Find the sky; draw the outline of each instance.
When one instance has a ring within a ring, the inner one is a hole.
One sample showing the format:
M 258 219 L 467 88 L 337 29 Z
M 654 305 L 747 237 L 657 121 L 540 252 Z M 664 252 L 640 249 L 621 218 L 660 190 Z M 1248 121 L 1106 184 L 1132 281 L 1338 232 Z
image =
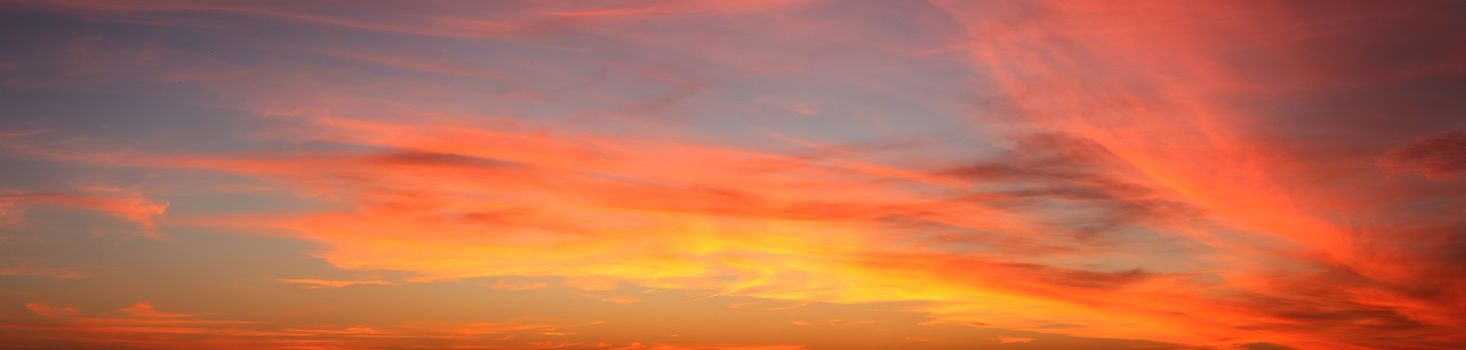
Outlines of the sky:
M 788 350 L 857 349 L 1459 349 L 1466 346 L 1466 37 L 1466 1 L 745 0 L 509 1 L 144 1 L 0 0 L 0 349 L 450 349 Z

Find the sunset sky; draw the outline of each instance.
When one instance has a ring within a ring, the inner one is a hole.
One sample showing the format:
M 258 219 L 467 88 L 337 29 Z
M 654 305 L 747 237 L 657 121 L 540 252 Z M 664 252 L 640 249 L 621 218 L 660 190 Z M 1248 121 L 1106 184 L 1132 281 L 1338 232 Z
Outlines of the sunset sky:
M 0 0 L 0 349 L 569 349 L 644 350 L 1043 349 L 1466 349 L 1466 1 L 940 0 L 240 1 Z

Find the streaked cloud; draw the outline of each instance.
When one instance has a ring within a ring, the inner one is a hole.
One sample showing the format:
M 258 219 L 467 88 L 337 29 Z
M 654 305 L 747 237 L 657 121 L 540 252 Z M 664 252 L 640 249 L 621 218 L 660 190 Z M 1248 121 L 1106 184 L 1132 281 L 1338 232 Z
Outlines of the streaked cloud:
M 88 186 L 71 193 L 61 192 L 36 192 L 0 191 L 0 221 L 15 225 L 22 223 L 21 210 L 33 206 L 54 206 L 96 211 L 128 221 L 139 226 L 142 234 L 151 237 L 157 237 L 156 227 L 158 218 L 164 215 L 168 207 L 168 203 L 147 198 L 136 190 L 110 187 L 96 187 Z

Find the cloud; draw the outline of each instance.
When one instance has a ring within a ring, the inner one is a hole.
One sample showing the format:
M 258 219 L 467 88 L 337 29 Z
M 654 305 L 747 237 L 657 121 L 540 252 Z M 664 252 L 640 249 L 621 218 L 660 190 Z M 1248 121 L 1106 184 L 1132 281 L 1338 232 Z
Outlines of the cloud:
M 25 304 L 25 308 L 38 315 L 54 319 L 59 319 L 63 317 L 68 317 L 76 314 L 80 311 L 71 307 L 55 307 L 42 303 L 33 302 Z
M 37 205 L 59 206 L 97 211 L 132 222 L 141 228 L 143 235 L 154 238 L 160 237 L 157 228 L 157 220 L 167 212 L 168 202 L 151 199 L 136 190 L 112 187 L 82 187 L 79 191 L 70 193 L 56 192 L 36 192 L 0 191 L 0 221 L 16 222 L 20 219 L 17 213 L 20 208 Z
M 136 303 L 118 310 L 133 317 L 146 318 L 177 318 L 187 316 L 183 314 L 171 313 L 166 313 L 155 310 L 151 303 Z
M 300 62 L 272 47 L 235 65 L 206 56 L 163 65 L 162 81 L 204 86 L 241 111 L 262 111 L 262 131 L 226 148 L 92 146 L 47 133 L 11 133 L 3 145 L 7 155 L 153 171 L 231 175 L 197 187 L 217 191 L 247 180 L 300 207 L 217 214 L 189 222 L 287 236 L 320 245 L 314 255 L 341 269 L 405 271 L 419 276 L 402 283 L 373 280 L 281 279 L 282 283 L 324 288 L 513 276 L 490 286 L 501 290 L 543 290 L 556 283 L 590 293 L 635 288 L 806 303 L 911 302 L 935 324 L 981 325 L 1082 336 L 1125 337 L 1216 347 L 1236 346 L 1240 339 L 1301 349 L 1390 347 L 1449 348 L 1463 341 L 1462 210 L 1466 193 L 1450 178 L 1461 171 L 1462 132 L 1458 97 L 1447 93 L 1461 81 L 1458 20 L 1432 6 L 1341 5 L 1051 1 L 1008 3 L 941 1 L 887 6 L 768 1 L 533 4 L 499 4 L 486 9 L 447 3 L 409 9 L 370 5 L 343 12 L 332 6 L 203 2 L 67 2 L 23 5 L 84 11 L 99 21 L 174 26 L 203 24 L 250 39 L 223 41 L 248 48 L 256 21 L 301 26 L 305 35 L 278 38 L 316 61 Z M 139 304 L 123 310 L 134 318 L 91 320 L 119 326 L 59 332 L 216 334 L 245 345 L 292 347 L 310 342 L 251 343 L 248 334 L 350 347 L 426 329 L 430 339 L 567 334 L 557 326 L 496 324 L 309 327 L 283 330 L 220 326 Z M 127 189 L 77 189 L 57 192 L 18 190 L 0 194 L 0 220 L 17 222 L 21 208 L 46 205 L 101 211 L 153 232 L 169 205 Z M 769 108 L 743 109 L 750 101 L 805 116 L 788 125 L 757 118 Z M 29 309 L 48 318 L 87 320 L 66 309 L 37 304 Z M 101 39 L 75 40 L 76 57 L 94 58 Z M 595 344 L 536 338 L 536 347 L 583 347 Z M 719 348 L 644 341 L 642 348 Z M 1416 173 L 1439 181 L 1394 180 L 1388 173 Z M 913 131 L 921 142 L 890 142 L 884 137 Z M 80 60 L 59 68 L 117 70 Z M 364 47 L 340 44 L 347 33 L 366 36 Z M 845 17 L 901 19 L 878 25 Z M 740 134 L 743 126 L 763 131 L 758 138 Z
M 508 128 L 493 129 L 444 124 L 412 124 L 325 117 L 310 121 L 302 131 L 317 138 L 361 147 L 355 150 L 227 154 L 138 155 L 126 161 L 149 166 L 207 170 L 280 182 L 300 196 L 339 204 L 334 209 L 212 221 L 226 226 L 281 228 L 326 247 L 318 256 L 341 268 L 365 270 L 400 270 L 421 274 L 424 281 L 491 276 L 561 277 L 577 288 L 599 292 L 627 285 L 661 289 L 712 290 L 711 294 L 844 303 L 922 300 L 931 303 L 925 310 L 944 322 L 975 322 L 1014 329 L 1043 330 L 1050 324 L 1069 324 L 1064 333 L 1207 342 L 1198 330 L 1220 333 L 1238 323 L 1247 325 L 1243 332 L 1272 335 L 1319 334 L 1306 328 L 1263 326 L 1281 321 L 1321 323 L 1322 317 L 1365 322 L 1367 330 L 1400 329 L 1388 314 L 1341 310 L 1259 314 L 1250 297 L 1233 301 L 1233 291 L 1191 292 L 1209 288 L 1208 276 L 1197 273 L 1158 273 L 1132 267 L 1060 267 L 1057 263 L 1009 262 L 1016 252 L 1033 252 L 1027 257 L 1102 256 L 1127 241 L 1114 230 L 1168 228 L 1217 213 L 1203 203 L 1157 190 L 1128 168 L 1114 168 L 1120 156 L 1092 143 L 1042 136 L 985 165 L 935 169 L 929 172 L 1004 191 L 978 191 L 838 158 L 802 158 L 684 142 Z M 1076 240 L 1089 227 L 1069 225 L 1096 210 L 1135 216 L 1097 229 L 1103 238 Z M 293 279 L 284 282 L 332 288 L 377 282 Z M 1261 299 L 1294 287 L 1237 285 Z M 1228 271 L 1228 278 L 1242 283 L 1262 271 Z M 1210 315 L 1207 319 L 1176 316 L 1177 309 Z M 1197 233 L 1194 237 L 1229 244 L 1225 239 Z M 1050 205 L 1033 213 L 1016 209 Z M 951 233 L 933 236 L 933 226 Z M 1348 295 L 1321 295 L 1347 301 Z
M 102 4 L 80 1 L 38 2 L 24 1 L 9 5 L 126 14 L 115 20 L 136 21 L 155 24 L 180 25 L 194 22 L 180 20 L 174 16 L 190 14 L 221 14 L 314 25 L 338 29 L 431 37 L 488 39 L 540 35 L 586 20 L 625 19 L 649 16 L 675 15 L 682 16 L 751 11 L 795 5 L 802 1 L 781 0 L 747 1 L 733 6 L 715 1 L 655 2 L 645 7 L 604 8 L 593 5 L 557 6 L 531 6 L 503 4 L 486 9 L 456 4 L 441 4 L 413 9 L 405 9 L 388 6 L 367 6 L 350 14 L 335 12 L 328 6 L 284 6 L 280 4 L 244 4 L 216 1 L 121 1 Z
M 480 344 L 495 348 L 535 346 L 548 343 L 540 340 L 554 338 L 541 333 L 556 333 L 575 324 L 518 322 L 513 324 L 479 322 L 461 323 L 406 323 L 377 327 L 351 326 L 338 327 L 286 326 L 264 323 L 199 318 L 195 316 L 158 311 L 149 303 L 136 303 L 121 309 L 122 317 L 108 317 L 88 315 L 75 307 L 57 307 L 42 303 L 27 303 L 27 309 L 54 322 L 0 325 L 0 329 L 15 336 L 2 342 L 8 345 L 36 346 L 46 348 L 88 348 L 102 346 L 110 348 L 139 349 L 228 349 L 243 348 L 353 347 L 378 346 L 381 339 L 395 339 L 400 341 L 396 346 L 409 349 L 440 348 L 443 342 L 454 342 Z M 584 343 L 575 345 L 584 349 Z
M 339 288 L 357 285 L 392 285 L 393 283 L 382 280 L 333 280 L 313 279 L 291 278 L 285 278 L 279 280 L 284 283 L 291 284 L 303 285 L 310 289 L 325 288 Z
M 87 278 L 90 274 L 86 272 L 71 269 L 43 267 L 27 265 L 12 265 L 10 266 L 0 266 L 0 276 L 32 276 L 68 280 Z
M 341 204 L 341 209 L 215 221 L 228 226 L 282 228 L 327 247 L 318 256 L 346 269 L 410 271 L 424 275 L 423 281 L 492 276 L 565 277 L 564 284 L 595 292 L 630 285 L 660 289 L 711 290 L 710 294 L 833 302 L 931 301 L 940 317 L 1018 328 L 1036 328 L 1056 321 L 1052 315 L 1037 316 L 1021 310 L 1041 309 L 1064 313 L 1069 324 L 1153 323 L 1113 316 L 1104 310 L 1129 306 L 1115 297 L 1136 286 L 1167 284 L 1183 288 L 1187 280 L 1133 268 L 1099 271 L 1034 263 L 999 262 L 1021 251 L 1041 253 L 1099 251 L 1085 243 L 1075 243 L 1060 234 L 1066 225 L 1038 221 L 1087 213 L 1010 211 L 1013 199 L 976 196 L 961 182 L 941 181 L 852 159 L 792 156 L 709 146 L 674 140 L 628 139 L 605 135 L 483 128 L 444 124 L 412 124 L 325 117 L 312 120 L 303 131 L 317 138 L 361 147 L 356 151 L 225 154 L 144 155 L 128 162 L 153 166 L 208 170 L 281 182 L 301 195 Z M 964 181 L 992 186 L 1069 184 L 1081 192 L 1113 183 L 1028 169 L 1036 164 L 1012 163 L 1020 171 L 1002 178 L 963 177 Z M 292 279 L 285 282 L 327 287 L 355 285 L 361 282 Z M 959 240 L 994 255 L 950 250 L 948 245 Z M 960 238 L 923 236 L 928 227 L 944 227 Z M 1129 201 L 1118 195 L 1101 197 L 1118 204 Z M 1046 148 L 1024 151 L 1035 159 Z M 1082 208 L 1094 204 L 1086 199 L 1075 203 Z M 1038 249 L 1046 245 L 1070 247 L 1066 249 Z M 1084 333 L 1114 332 L 1102 327 Z M 1127 191 L 1125 186 L 1098 191 Z M 975 304 L 971 300 L 1004 300 Z
M 1456 131 L 1448 131 L 1443 133 L 1412 141 L 1392 149 L 1380 158 L 1380 165 L 1391 171 L 1413 173 L 1429 177 L 1446 178 L 1466 170 L 1466 132 Z
M 1350 17 L 1361 8 L 1336 9 L 1323 19 L 1302 19 L 1277 6 L 1244 6 L 1205 10 L 1157 2 L 1136 6 L 1112 6 L 1101 2 L 1039 3 L 1014 7 L 948 2 L 940 4 L 969 32 L 972 64 L 997 77 L 993 121 L 1016 126 L 1008 133 L 1020 137 L 1037 128 L 1082 141 L 1090 161 L 1058 163 L 1083 167 L 1039 172 L 1052 178 L 1099 179 L 1128 191 L 1106 190 L 1092 182 L 1080 188 L 1027 194 L 1150 199 L 1158 205 L 1136 206 L 1139 225 L 1179 235 L 1207 246 L 1203 273 L 1224 282 L 1184 303 L 1162 308 L 1178 312 L 1210 313 L 1212 321 L 1176 316 L 1173 321 L 1206 323 L 1181 342 L 1217 342 L 1239 333 L 1301 348 L 1375 347 L 1412 334 L 1435 333 L 1419 347 L 1445 347 L 1458 340 L 1441 332 L 1461 326 L 1425 304 L 1455 310 L 1461 303 L 1437 298 L 1458 286 L 1451 277 L 1422 294 L 1405 291 L 1420 281 L 1440 281 L 1433 269 L 1456 265 L 1427 252 L 1429 248 L 1392 245 L 1383 241 L 1435 242 L 1455 247 L 1461 238 L 1438 236 L 1419 226 L 1452 225 L 1456 220 L 1444 215 L 1408 215 L 1380 209 L 1378 198 L 1403 198 L 1422 189 L 1377 181 L 1372 146 L 1391 136 L 1368 132 L 1372 125 L 1404 124 L 1396 133 L 1439 126 L 1443 119 L 1428 115 L 1398 124 L 1376 114 L 1337 119 L 1280 113 L 1269 108 L 1296 97 L 1292 89 L 1308 90 L 1310 105 L 1348 114 L 1346 108 L 1397 109 L 1410 99 L 1377 93 L 1366 105 L 1348 90 L 1391 76 L 1408 81 L 1395 63 L 1445 61 L 1452 54 L 1419 47 L 1401 48 L 1383 65 L 1352 61 L 1370 55 L 1339 46 L 1356 39 L 1329 30 L 1328 21 L 1350 21 L 1380 39 L 1396 34 L 1403 16 Z M 1391 150 L 1379 163 L 1394 171 L 1439 173 L 1450 166 L 1443 155 L 1454 137 L 1449 133 Z M 1008 164 L 985 164 L 948 171 L 953 176 L 1007 178 L 1026 174 Z M 1444 21 L 1410 29 L 1424 41 L 1436 40 L 1427 31 L 1457 26 Z M 1460 106 L 1438 105 L 1429 115 L 1459 114 Z M 1303 47 L 1330 47 L 1338 57 L 1299 51 Z M 1311 70 L 1306 62 L 1327 62 L 1334 71 Z M 1247 20 L 1248 27 L 1217 24 L 1228 18 Z M 1293 32 L 1300 36 L 1288 39 L 1269 38 L 1267 33 Z M 1246 54 L 1246 60 L 1227 52 Z

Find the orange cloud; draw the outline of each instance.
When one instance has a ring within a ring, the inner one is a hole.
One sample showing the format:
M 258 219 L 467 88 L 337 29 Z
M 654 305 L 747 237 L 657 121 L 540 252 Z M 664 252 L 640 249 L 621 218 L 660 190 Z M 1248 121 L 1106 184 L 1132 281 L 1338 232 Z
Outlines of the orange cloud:
M 999 344 L 1027 343 L 1031 343 L 1035 340 L 1031 338 L 1018 337 L 998 336 L 997 340 Z
M 1120 5 L 1102 2 L 1035 3 L 1020 10 L 954 2 L 943 5 L 973 38 L 969 48 L 973 64 L 994 75 L 1016 114 L 1004 122 L 1023 128 L 1061 133 L 1090 142 L 1114 157 L 1111 165 L 1125 181 L 1152 189 L 1154 196 L 1196 208 L 1200 220 L 1155 227 L 1213 246 L 1206 259 L 1214 262 L 1208 271 L 1226 283 L 1163 309 L 1206 316 L 1206 320 L 1164 316 L 1157 319 L 1204 324 L 1176 342 L 1219 343 L 1240 337 L 1266 340 L 1299 348 L 1366 348 L 1393 345 L 1397 338 L 1431 333 L 1421 347 L 1443 346 L 1462 340 L 1446 333 L 1463 325 L 1446 315 L 1464 307 L 1459 298 L 1445 296 L 1459 290 L 1459 279 L 1441 276 L 1439 255 L 1382 242 L 1387 238 L 1458 246 L 1457 239 L 1440 236 L 1436 225 L 1454 226 L 1451 219 L 1397 216 L 1366 203 L 1409 189 L 1359 176 L 1380 174 L 1369 168 L 1371 152 L 1334 153 L 1322 158 L 1307 153 L 1321 152 L 1323 142 L 1302 137 L 1281 141 L 1273 133 L 1292 125 L 1267 119 L 1285 119 L 1233 103 L 1240 100 L 1265 101 L 1279 92 L 1264 83 L 1323 92 L 1356 82 L 1315 77 L 1305 58 L 1329 59 L 1294 50 L 1348 38 L 1330 36 L 1325 21 L 1295 17 L 1279 4 L 1195 7 L 1165 2 Z M 1439 155 L 1451 136 L 1441 136 L 1389 152 L 1384 166 L 1421 172 L 1450 165 Z M 1398 17 L 1361 19 L 1357 25 L 1391 27 Z M 1229 59 L 1229 52 L 1245 52 L 1260 63 L 1248 66 Z M 1393 67 L 1357 67 L 1368 80 Z M 1243 79 L 1260 70 L 1280 72 L 1266 81 Z M 1227 26 L 1228 19 L 1246 19 L 1246 26 Z M 1424 228 L 1410 221 L 1431 220 Z
M 77 314 L 78 312 L 75 308 L 67 307 L 56 308 L 46 304 L 33 302 L 25 304 L 25 308 L 36 314 L 45 317 L 55 319 L 59 319 L 63 317 L 68 317 Z
M 908 302 L 937 324 L 977 325 L 1078 336 L 1135 338 L 1207 347 L 1279 344 L 1301 349 L 1448 348 L 1466 341 L 1466 283 L 1461 266 L 1461 138 L 1455 108 L 1418 80 L 1460 71 L 1458 43 L 1428 35 L 1460 29 L 1451 16 L 1370 4 L 1308 7 L 1287 3 L 1042 1 L 1011 3 L 953 1 L 865 7 L 814 16 L 814 2 L 655 2 L 507 5 L 489 10 L 453 3 L 410 9 L 365 6 L 347 14 L 328 6 L 202 2 L 55 3 L 35 6 L 87 9 L 105 20 L 169 24 L 203 13 L 397 37 L 509 44 L 476 48 L 519 52 L 526 43 L 546 42 L 554 56 L 614 52 L 575 66 L 436 56 L 396 47 L 367 50 L 312 47 L 312 57 L 425 75 L 400 80 L 324 64 L 258 69 L 207 65 L 165 74 L 165 81 L 207 85 L 269 114 L 268 147 L 232 152 L 89 149 L 74 142 L 0 145 L 16 156 L 165 171 L 200 170 L 249 179 L 310 208 L 192 217 L 191 224 L 265 231 L 320 244 L 315 255 L 339 269 L 411 272 L 405 282 L 287 278 L 277 281 L 321 289 L 513 276 L 489 287 L 522 291 L 549 289 L 554 282 L 587 293 L 640 289 L 745 297 L 795 304 Z M 230 346 L 354 346 L 385 338 L 465 339 L 542 348 L 758 348 L 657 342 L 610 344 L 563 338 L 575 332 L 541 324 L 448 324 L 257 329 L 159 312 L 146 303 L 121 309 L 130 319 L 85 318 L 71 309 L 26 305 L 41 317 L 72 321 L 57 332 L 121 335 L 140 346 L 163 345 L 157 334 L 210 334 Z M 703 131 L 706 116 L 743 113 L 725 105 L 764 104 L 818 123 L 816 135 L 855 125 L 882 136 L 889 126 L 860 118 L 866 96 L 887 94 L 900 123 L 929 123 L 914 106 L 959 96 L 930 109 L 976 115 L 955 143 L 899 147 L 829 144 L 771 130 L 762 138 L 737 140 L 736 130 Z M 0 220 L 15 221 L 20 208 L 38 204 L 97 210 L 153 231 L 169 205 L 128 190 L 85 189 L 72 193 L 21 191 L 0 195 Z M 804 85 L 817 67 L 849 65 L 863 73 L 892 60 L 921 80 L 941 80 L 921 93 L 831 69 L 833 83 Z M 955 53 L 975 77 L 968 91 L 922 67 Z M 754 90 L 800 89 L 862 87 L 815 99 Z M 826 17 L 912 18 L 878 27 Z M 704 99 L 719 106 L 662 119 Z M 493 81 L 494 88 L 440 83 L 445 79 Z M 599 300 L 635 306 L 644 299 L 620 296 Z M 1425 115 L 1401 123 L 1379 111 Z M 505 95 L 532 102 L 499 109 Z M 1025 344 L 1037 338 L 1002 336 L 996 342 Z M 826 46 L 861 48 L 825 55 Z M 285 339 L 251 344 L 254 335 Z M 955 33 L 914 39 L 907 33 Z
M 151 304 L 147 303 L 136 303 L 118 310 L 121 312 L 133 317 L 144 318 L 175 318 L 184 317 L 185 315 L 181 314 L 160 312 L 155 310 Z
M 9 221 L 16 222 L 19 218 L 17 212 L 22 206 L 37 205 L 48 205 L 83 209 L 97 211 L 129 221 L 139 226 L 145 236 L 156 238 L 160 235 L 156 232 L 157 219 L 167 212 L 168 203 L 151 199 L 134 190 L 106 187 L 84 187 L 79 193 L 38 192 L 18 192 L 10 191 L 0 192 L 0 221 Z
M 0 325 L 0 329 L 10 331 L 25 330 L 0 344 L 43 347 L 70 346 L 78 347 L 95 346 L 160 349 L 306 348 L 337 349 L 379 346 L 377 342 L 386 339 L 397 340 L 397 346 L 412 349 L 440 348 L 445 343 L 452 343 L 456 347 L 492 349 L 538 347 L 551 342 L 536 339 L 553 338 L 542 334 L 558 332 L 571 324 L 557 324 L 515 323 L 401 324 L 377 328 L 360 326 L 338 327 L 287 327 L 257 322 L 203 319 L 188 315 L 156 311 L 149 303 L 137 303 L 119 310 L 125 317 L 103 317 L 86 315 L 74 307 L 56 307 L 41 303 L 30 303 L 25 306 L 34 313 L 56 322 Z M 575 348 L 589 348 L 578 343 Z
M 945 244 L 974 244 L 1007 253 L 1026 251 L 1037 257 L 1097 254 L 1083 246 L 1062 246 L 1064 227 L 1041 223 L 1038 218 L 1081 214 L 1013 212 L 1002 208 L 1032 200 L 1076 200 L 1133 211 L 1142 219 L 1116 222 L 1117 227 L 1171 227 L 1200 240 L 1210 235 L 1178 224 L 1165 207 L 1145 207 L 1174 201 L 1218 213 L 1216 205 L 1134 184 L 1155 181 L 1096 167 L 1125 159 L 1126 154 L 1090 151 L 1087 143 L 1038 138 L 1026 155 L 999 163 L 942 172 L 947 176 L 998 185 L 1030 182 L 1074 186 L 1064 190 L 973 195 L 943 181 L 929 182 L 854 160 L 809 159 L 659 140 L 625 140 L 587 134 L 558 136 L 531 130 L 496 130 L 450 125 L 410 125 L 329 117 L 316 120 L 316 137 L 379 150 L 341 153 L 146 156 L 136 161 L 159 166 L 206 169 L 295 184 L 298 194 L 347 205 L 343 209 L 214 223 L 233 226 L 285 228 L 328 247 L 318 256 L 346 269 L 410 271 L 424 275 L 419 281 L 491 276 L 546 276 L 567 278 L 566 284 L 594 292 L 629 285 L 660 289 L 711 290 L 710 296 L 735 295 L 785 300 L 855 303 L 920 300 L 940 322 L 982 324 L 1013 329 L 1042 330 L 1051 323 L 1066 324 L 1065 334 L 1156 339 L 1176 342 L 1226 344 L 1235 333 L 1289 345 L 1336 344 L 1300 340 L 1301 332 L 1284 327 L 1292 312 L 1368 318 L 1387 326 L 1398 320 L 1393 314 L 1361 310 L 1322 311 L 1274 296 L 1274 287 L 1246 285 L 1268 270 L 1218 270 L 1239 289 L 1205 290 L 1216 285 L 1201 273 L 1153 273 L 1138 269 L 1092 270 L 1003 261 L 1012 257 L 954 252 Z M 923 236 L 903 221 L 951 230 L 992 232 L 985 236 Z M 359 281 L 287 280 L 322 288 L 364 284 Z M 1231 329 L 1237 324 L 1277 324 L 1245 331 Z M 1299 310 L 1258 314 L 1257 307 Z M 1414 307 L 1410 299 L 1398 299 L 1401 307 Z
M 280 279 L 281 282 L 292 284 L 304 285 L 308 288 L 338 288 L 356 285 L 391 285 L 391 282 L 380 280 L 332 280 L 312 279 L 290 278 Z
M 1076 333 L 1144 336 L 1187 331 L 1158 320 L 1110 312 L 1134 304 L 1104 299 L 1119 296 L 1119 288 L 1140 285 L 1137 290 L 1187 286 L 1187 280 L 1138 271 L 1100 272 L 957 257 L 941 245 L 931 245 L 898 224 L 904 221 L 944 226 L 954 230 L 992 230 L 998 236 L 981 244 L 1028 250 L 1052 237 L 1025 235 L 1044 228 L 1025 214 L 997 210 L 1000 203 L 975 200 L 953 205 L 962 192 L 947 181 L 910 181 L 922 178 L 856 160 L 808 159 L 666 141 L 613 139 L 591 135 L 548 135 L 542 132 L 493 130 L 447 125 L 407 125 L 330 117 L 317 120 L 316 137 L 383 149 L 375 153 L 160 156 L 138 160 L 146 164 L 207 169 L 295 183 L 302 193 L 350 205 L 347 210 L 289 215 L 273 220 L 250 219 L 241 225 L 286 228 L 329 247 L 319 256 L 342 268 L 413 271 L 433 280 L 489 276 L 550 276 L 567 278 L 565 284 L 594 292 L 626 285 L 668 289 L 712 290 L 712 294 L 848 303 L 917 300 L 935 303 L 928 311 L 954 321 L 976 319 L 995 326 L 1034 329 L 1055 321 L 1079 325 L 1126 324 L 1137 328 L 1133 333 L 1102 326 Z M 332 287 L 356 284 L 350 281 L 287 281 Z M 1064 297 L 1077 291 L 1094 294 L 1086 298 Z M 923 190 L 944 193 L 936 198 L 918 193 Z M 1027 181 L 1037 178 L 1015 172 L 1016 179 Z M 424 178 L 433 178 L 433 186 L 421 186 Z

